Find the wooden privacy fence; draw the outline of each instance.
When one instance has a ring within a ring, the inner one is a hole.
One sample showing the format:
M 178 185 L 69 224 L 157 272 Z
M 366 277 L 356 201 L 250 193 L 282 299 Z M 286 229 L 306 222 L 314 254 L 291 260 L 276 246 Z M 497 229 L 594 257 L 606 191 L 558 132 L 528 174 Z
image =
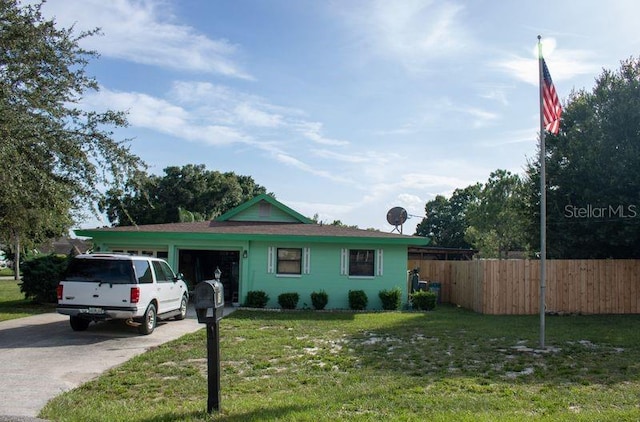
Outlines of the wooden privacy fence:
M 540 272 L 540 260 L 484 260 L 460 261 L 409 260 L 409 269 L 420 268 L 420 280 L 441 283 L 441 301 L 458 305 L 485 314 L 539 314 Z M 640 260 L 547 260 L 546 312 L 593 314 L 629 314 L 640 313 Z

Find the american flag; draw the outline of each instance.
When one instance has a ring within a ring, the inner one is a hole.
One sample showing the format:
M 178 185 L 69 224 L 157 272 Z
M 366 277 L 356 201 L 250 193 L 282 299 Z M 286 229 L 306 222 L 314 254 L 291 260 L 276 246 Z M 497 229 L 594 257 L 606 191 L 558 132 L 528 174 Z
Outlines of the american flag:
M 560 126 L 560 121 L 562 113 L 562 107 L 558 98 L 555 88 L 545 61 L 542 58 L 543 74 L 542 91 L 543 103 L 544 125 L 545 129 L 551 133 L 556 134 L 559 132 Z

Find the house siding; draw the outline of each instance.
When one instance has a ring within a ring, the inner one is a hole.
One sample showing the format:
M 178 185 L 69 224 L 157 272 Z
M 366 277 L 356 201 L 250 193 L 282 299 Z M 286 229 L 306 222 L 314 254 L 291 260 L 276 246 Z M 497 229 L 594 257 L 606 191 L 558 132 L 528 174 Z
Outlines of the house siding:
M 233 216 L 232 221 L 237 221 L 254 222 L 258 221 L 263 222 L 282 222 L 299 223 L 298 219 L 288 214 L 269 203 L 262 201 L 262 202 L 253 207 L 247 209 Z
M 258 290 L 265 291 L 269 297 L 268 307 L 278 308 L 278 296 L 283 293 L 296 292 L 300 297 L 298 308 L 312 308 L 310 296 L 312 292 L 323 290 L 328 293 L 329 301 L 326 309 L 349 309 L 348 294 L 349 290 L 364 290 L 368 298 L 368 309 L 380 309 L 382 305 L 378 295 L 381 290 L 398 287 L 402 290 L 403 304 L 406 300 L 407 294 L 407 246 L 371 245 L 366 248 L 376 249 L 376 275 L 369 277 L 352 277 L 341 273 L 341 250 L 346 249 L 362 249 L 361 245 L 354 246 L 347 244 L 310 244 L 303 242 L 251 242 L 251 259 L 247 269 L 247 277 L 240 293 L 242 303 L 246 298 L 247 291 Z M 269 273 L 272 266 L 269 261 L 270 248 L 300 248 L 304 250 L 308 247 L 309 262 L 303 261 L 302 266 L 309 265 L 310 270 L 307 275 L 304 270 L 301 275 L 278 275 L 275 270 Z M 381 254 L 384 260 L 382 267 L 378 265 Z M 378 275 L 378 269 L 383 271 Z

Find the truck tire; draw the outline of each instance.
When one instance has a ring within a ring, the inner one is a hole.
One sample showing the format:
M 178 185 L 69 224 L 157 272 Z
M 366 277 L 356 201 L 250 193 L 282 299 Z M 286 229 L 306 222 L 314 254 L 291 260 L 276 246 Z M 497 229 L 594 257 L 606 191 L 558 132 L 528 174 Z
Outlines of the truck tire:
M 180 306 L 180 313 L 176 316 L 175 317 L 176 320 L 183 320 L 186 318 L 187 312 L 188 300 L 186 295 L 183 295 Z
M 157 313 L 155 305 L 152 302 L 148 307 L 143 317 L 142 322 L 138 328 L 139 332 L 144 335 L 151 334 L 154 330 L 156 325 L 157 319 Z
M 71 316 L 70 319 L 70 324 L 73 331 L 85 331 L 88 327 L 91 321 L 87 319 L 83 319 L 75 316 Z

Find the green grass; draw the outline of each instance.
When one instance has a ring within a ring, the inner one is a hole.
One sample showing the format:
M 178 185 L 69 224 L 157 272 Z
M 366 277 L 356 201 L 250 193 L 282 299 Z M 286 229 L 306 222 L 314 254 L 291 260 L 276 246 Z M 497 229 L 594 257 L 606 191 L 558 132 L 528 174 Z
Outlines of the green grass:
M 640 316 L 584 316 L 546 317 L 547 350 L 535 350 L 539 340 L 537 316 L 484 316 L 453 307 L 442 306 L 430 313 L 365 313 L 261 312 L 237 311 L 220 322 L 222 412 L 207 415 L 206 334 L 204 329 L 152 350 L 86 384 L 51 401 L 39 416 L 56 421 L 272 421 L 387 421 L 512 421 L 533 420 L 556 421 L 619 421 L 640 419 L 640 337 L 637 333 Z
M 55 312 L 55 305 L 51 304 L 48 305 L 36 304 L 31 301 L 24 298 L 24 294 L 20 292 L 19 282 L 12 280 L 0 280 L 0 321 L 4 321 L 33 315 L 45 312 Z
M 0 276 L 13 276 L 14 274 L 13 270 L 9 268 L 3 268 L 1 269 L 0 270 Z

